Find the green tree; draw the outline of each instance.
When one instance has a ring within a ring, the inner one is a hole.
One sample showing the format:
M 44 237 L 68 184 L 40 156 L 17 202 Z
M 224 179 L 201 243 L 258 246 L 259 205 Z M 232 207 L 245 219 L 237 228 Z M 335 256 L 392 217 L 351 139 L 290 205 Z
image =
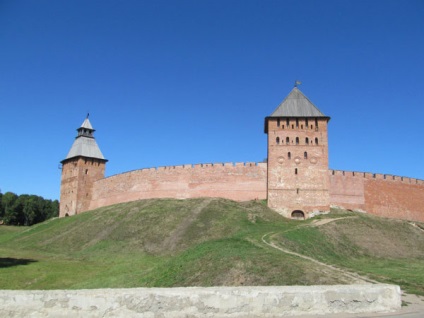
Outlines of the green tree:
M 4 215 L 4 211 L 2 201 L 3 194 L 2 194 L 0 190 L 0 220 L 2 220 Z
M 15 218 L 14 213 L 15 205 L 18 198 L 18 196 L 14 193 L 10 192 L 7 192 L 3 195 L 2 200 L 2 204 L 4 208 L 4 213 L 3 217 L 6 224 L 14 224 L 9 222 L 11 221 L 14 222 Z
M 19 196 L 11 192 L 7 192 L 0 197 L 1 210 L 0 211 L 0 217 L 7 225 L 22 225 L 29 226 L 46 220 L 53 217 L 57 217 L 59 213 L 59 202 L 45 199 L 40 196 L 23 194 Z

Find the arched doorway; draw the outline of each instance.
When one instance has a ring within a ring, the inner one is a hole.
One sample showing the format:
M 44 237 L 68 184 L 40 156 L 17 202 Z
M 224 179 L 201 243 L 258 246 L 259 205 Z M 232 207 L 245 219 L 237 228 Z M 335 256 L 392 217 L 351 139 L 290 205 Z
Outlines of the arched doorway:
M 305 219 L 305 215 L 303 211 L 299 210 L 294 210 L 291 214 L 291 218 L 294 219 L 299 220 L 303 220 Z

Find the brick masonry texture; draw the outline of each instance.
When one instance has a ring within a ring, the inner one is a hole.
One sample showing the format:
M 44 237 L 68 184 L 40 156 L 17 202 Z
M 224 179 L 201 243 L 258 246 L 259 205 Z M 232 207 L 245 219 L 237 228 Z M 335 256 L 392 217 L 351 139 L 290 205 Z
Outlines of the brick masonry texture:
M 262 200 L 267 198 L 267 163 L 218 163 L 164 167 L 136 170 L 93 181 L 91 198 L 85 210 L 89 210 L 118 203 L 151 198 L 175 198 L 180 199 L 200 197 L 220 197 L 238 201 L 253 200 L 257 199 Z M 424 180 L 396 176 L 335 170 L 327 170 L 329 181 L 329 204 L 349 209 L 363 211 L 380 216 L 424 222 Z M 316 202 L 316 206 L 321 207 L 320 202 L 310 198 L 310 202 Z M 309 193 L 312 197 L 316 194 L 311 190 Z
M 286 217 L 291 217 L 293 211 L 302 211 L 307 218 L 310 213 L 322 211 L 329 211 L 330 207 L 328 168 L 327 118 L 313 120 L 302 118 L 288 118 L 284 120 L 277 118 L 271 118 L 267 121 L 268 129 L 268 205 Z
M 365 211 L 369 213 L 384 217 L 401 219 L 424 222 L 424 180 L 388 175 L 359 172 L 351 172 L 330 170 L 330 195 L 332 204 L 348 209 Z
M 244 201 L 257 199 L 261 200 L 266 199 L 266 163 L 218 163 L 216 164 L 206 164 L 175 166 L 137 170 L 117 175 L 94 182 L 92 198 L 89 207 L 91 209 L 118 203 L 151 198 L 174 198 L 181 199 L 199 197 L 220 197 L 240 201 Z

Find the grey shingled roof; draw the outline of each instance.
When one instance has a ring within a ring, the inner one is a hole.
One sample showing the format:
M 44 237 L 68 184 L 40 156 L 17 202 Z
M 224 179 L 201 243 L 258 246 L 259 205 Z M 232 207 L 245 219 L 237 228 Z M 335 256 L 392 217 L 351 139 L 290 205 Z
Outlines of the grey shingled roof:
M 95 131 L 87 117 L 82 124 L 78 131 L 81 132 L 81 129 L 87 129 L 91 131 L 89 135 L 79 134 L 76 138 L 67 156 L 62 162 L 68 159 L 83 156 L 81 157 L 94 158 L 99 159 L 106 160 L 103 155 L 91 133 Z
M 327 117 L 295 86 L 289 94 L 275 110 L 269 117 Z
M 88 118 L 89 117 L 87 117 L 82 124 L 81 127 L 82 128 L 93 130 L 94 130 Z
M 90 138 L 82 136 L 78 136 L 75 140 L 68 154 L 65 159 L 65 160 L 76 157 L 81 156 L 91 158 L 101 159 L 105 160 L 105 159 L 98 146 L 94 138 Z

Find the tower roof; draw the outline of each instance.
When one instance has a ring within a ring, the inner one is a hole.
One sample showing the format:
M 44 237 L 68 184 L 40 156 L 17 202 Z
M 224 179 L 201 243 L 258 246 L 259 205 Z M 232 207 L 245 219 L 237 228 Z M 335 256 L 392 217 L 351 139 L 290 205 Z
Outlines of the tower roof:
M 327 117 L 296 87 L 294 87 L 287 97 L 283 100 L 275 110 L 269 117 Z
M 271 115 L 265 118 L 265 125 L 264 130 L 266 134 L 268 131 L 268 127 L 267 123 L 269 118 L 283 117 L 306 118 L 319 118 L 319 117 L 323 118 L 330 119 L 330 117 L 324 115 L 303 93 L 296 87 L 294 87 L 287 97 L 281 102 Z
M 94 130 L 88 118 L 88 114 L 86 118 L 87 119 L 85 119 L 80 128 L 84 128 L 92 130 Z
M 94 130 L 87 116 L 87 117 L 82 124 L 80 128 L 77 128 L 78 134 L 71 148 L 66 157 L 62 162 L 69 159 L 77 157 L 83 157 L 99 159 L 107 161 L 100 150 L 93 135 Z

